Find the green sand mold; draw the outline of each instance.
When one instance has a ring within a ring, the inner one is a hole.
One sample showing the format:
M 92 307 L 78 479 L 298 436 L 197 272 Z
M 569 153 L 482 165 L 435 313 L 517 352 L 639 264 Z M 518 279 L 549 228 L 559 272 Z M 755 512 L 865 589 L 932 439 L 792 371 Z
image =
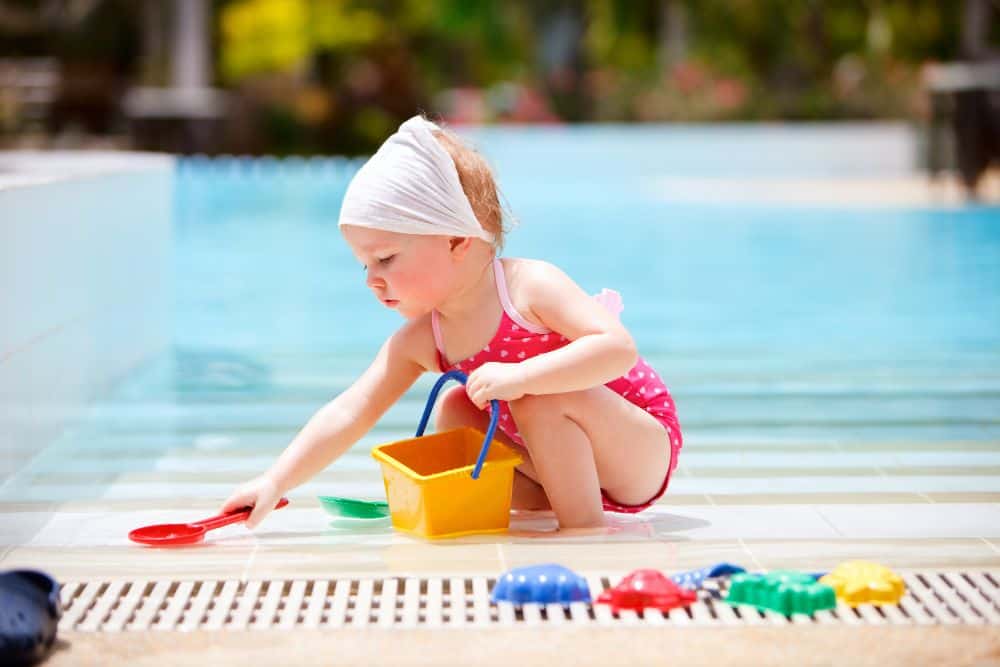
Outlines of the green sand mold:
M 818 583 L 810 574 L 794 571 L 776 571 L 764 574 L 737 574 L 731 578 L 729 591 L 725 601 L 733 606 L 743 604 L 753 606 L 760 610 L 771 610 L 787 616 L 794 614 L 804 614 L 811 615 L 815 612 L 835 608 L 837 603 L 834 589 L 827 585 Z
M 317 496 L 324 510 L 335 517 L 357 519 L 381 519 L 389 516 L 388 502 L 382 501 L 371 501 L 349 498 L 329 496 Z

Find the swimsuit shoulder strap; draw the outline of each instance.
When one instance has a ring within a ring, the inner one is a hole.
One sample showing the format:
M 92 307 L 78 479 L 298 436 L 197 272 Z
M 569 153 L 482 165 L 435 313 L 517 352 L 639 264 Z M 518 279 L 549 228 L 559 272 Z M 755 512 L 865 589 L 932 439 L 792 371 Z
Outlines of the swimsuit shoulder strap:
M 500 258 L 495 258 L 493 262 L 495 278 L 498 294 L 500 300 L 504 311 L 511 320 L 519 326 L 529 331 L 536 333 L 550 333 L 549 329 L 528 322 L 518 311 L 513 304 L 510 298 L 505 278 L 504 270 Z
M 438 361 L 441 372 L 445 372 L 448 365 L 446 361 L 444 350 L 443 340 L 440 327 L 439 315 L 436 309 L 432 309 L 430 314 L 432 331 L 436 349 Z

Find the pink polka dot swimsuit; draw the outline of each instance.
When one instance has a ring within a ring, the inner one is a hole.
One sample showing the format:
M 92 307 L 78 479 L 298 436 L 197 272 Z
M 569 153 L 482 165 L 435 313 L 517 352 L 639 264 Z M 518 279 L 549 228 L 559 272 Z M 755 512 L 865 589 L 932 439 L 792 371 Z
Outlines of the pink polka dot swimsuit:
M 509 298 L 501 260 L 494 259 L 495 279 L 503 311 L 497 331 L 488 344 L 479 352 L 457 363 L 447 362 L 443 349 L 443 343 L 437 311 L 431 311 L 431 322 L 441 371 L 458 370 L 468 374 L 487 362 L 515 363 L 568 345 L 569 339 L 525 320 L 514 307 Z M 683 442 L 674 402 L 662 380 L 644 359 L 640 358 L 633 368 L 625 375 L 604 385 L 635 405 L 647 411 L 664 426 L 670 442 L 671 462 L 667 475 L 658 493 L 641 505 L 624 505 L 613 500 L 602 490 L 604 510 L 625 513 L 635 513 L 653 504 L 666 490 L 671 474 L 677 465 L 679 452 Z M 499 428 L 519 446 L 525 447 L 507 402 L 500 401 Z M 606 290 L 595 298 L 615 314 L 622 309 L 616 293 Z

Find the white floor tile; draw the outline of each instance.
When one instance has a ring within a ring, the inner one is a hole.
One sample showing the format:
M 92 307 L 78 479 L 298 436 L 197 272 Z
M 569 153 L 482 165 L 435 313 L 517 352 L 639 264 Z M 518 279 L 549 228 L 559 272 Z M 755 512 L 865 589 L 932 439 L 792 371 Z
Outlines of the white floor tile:
M 680 477 L 671 481 L 669 493 L 698 494 L 764 494 L 801 493 L 863 493 L 896 492 L 926 493 L 935 492 L 1000 492 L 1000 476 L 876 476 L 860 476 L 811 477 L 797 477 L 713 478 L 704 476 Z
M 831 522 L 847 538 L 981 538 L 1000 537 L 1000 506 L 988 503 L 950 503 L 944 504 L 856 505 L 817 505 L 817 510 Z

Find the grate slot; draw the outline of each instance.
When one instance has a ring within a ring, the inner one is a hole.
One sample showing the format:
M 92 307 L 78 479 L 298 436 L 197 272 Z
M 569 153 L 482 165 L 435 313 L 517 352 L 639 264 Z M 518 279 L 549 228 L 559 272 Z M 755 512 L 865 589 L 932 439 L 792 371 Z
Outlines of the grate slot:
M 133 620 L 135 612 L 143 599 L 148 593 L 150 585 L 149 581 L 138 581 L 130 584 L 127 591 L 116 607 L 112 611 L 109 617 L 101 629 L 112 632 L 122 631 Z
M 876 607 L 877 610 L 885 616 L 889 624 L 894 625 L 906 625 L 912 623 L 899 605 L 885 605 L 880 607 Z
M 130 621 L 126 626 L 127 630 L 143 631 L 148 630 L 161 610 L 168 593 L 172 586 L 172 581 L 156 581 L 149 593 L 140 602 Z
M 987 574 L 975 573 L 968 573 L 963 576 L 982 596 L 996 612 L 1000 613 L 1000 589 L 988 579 Z
M 308 582 L 304 580 L 293 580 L 288 587 L 288 591 L 279 609 L 277 625 L 278 629 L 290 629 L 300 624 L 304 624 L 304 618 L 302 614 Z
M 334 590 L 327 616 L 324 625 L 337 628 L 342 627 L 347 624 L 348 618 L 348 607 L 354 583 L 352 580 L 337 580 L 334 585 Z
M 77 624 L 85 615 L 93 603 L 100 591 L 106 585 L 99 582 L 91 582 L 84 585 L 81 591 L 72 598 L 71 604 L 64 614 L 63 623 L 70 628 L 75 628 Z
M 192 631 L 200 628 L 206 620 L 208 610 L 218 589 L 218 581 L 205 581 L 198 584 L 196 594 L 177 629 L 184 631 Z
M 225 626 L 228 630 L 243 630 L 248 628 L 252 615 L 256 608 L 261 590 L 263 586 L 264 582 L 255 580 L 247 582 L 240 594 L 236 602 L 236 608 L 230 615 Z
M 660 609 L 644 609 L 642 615 L 642 620 L 644 625 L 653 626 L 662 626 L 666 624 L 666 618 Z
M 371 619 L 371 613 L 375 591 L 373 579 L 363 579 L 358 582 L 357 591 L 353 597 L 354 605 L 350 622 L 352 626 L 360 628 L 367 627 Z
M 546 619 L 549 625 L 560 626 L 565 625 L 572 620 L 569 615 L 569 609 L 560 604 L 553 603 L 545 605 L 543 612 Z
M 398 580 L 394 578 L 386 580 L 382 583 L 381 594 L 378 604 L 377 626 L 387 628 L 394 626 L 397 622 L 397 596 Z
M 986 622 L 995 623 L 1000 623 L 1000 613 L 990 601 L 988 597 L 972 583 L 971 578 L 960 573 L 942 573 L 941 578 L 951 585 L 956 592 L 966 604 L 973 608 L 978 615 Z
M 473 614 L 473 625 L 477 627 L 484 627 L 490 625 L 492 610 L 490 603 L 490 589 L 485 577 L 476 577 L 472 579 L 471 591 Z
M 109 584 L 96 599 L 91 609 L 80 620 L 76 629 L 85 632 L 91 632 L 99 630 L 102 625 L 122 596 L 122 592 L 128 586 L 127 582 L 117 581 Z
M 761 625 L 763 621 L 762 617 L 756 609 L 752 607 L 744 605 L 737 605 L 735 606 L 729 605 L 741 623 L 744 623 L 748 625 Z
M 420 621 L 420 597 L 421 583 L 419 579 L 413 578 L 408 578 L 405 582 L 402 613 L 402 626 L 410 628 L 419 626 Z
M 185 581 L 177 584 L 169 589 L 161 612 L 156 616 L 152 627 L 156 630 L 173 630 L 177 625 L 181 616 L 188 604 L 190 595 L 194 588 L 194 581 Z
M 251 619 L 250 626 L 254 629 L 263 629 L 270 628 L 275 622 L 278 609 L 285 591 L 286 582 L 282 581 L 272 581 L 270 582 L 265 582 L 263 597 Z
M 927 574 L 926 578 L 932 587 L 947 603 L 949 608 L 955 612 L 967 624 L 981 625 L 985 623 L 985 618 L 973 607 L 962 596 L 942 574 Z
M 447 579 L 449 615 L 448 621 L 450 626 L 457 627 L 462 627 L 467 623 L 469 611 L 467 602 L 466 581 L 460 578 Z
M 307 586 L 308 603 L 304 613 L 302 623 L 304 627 L 312 629 L 318 628 L 321 624 L 323 620 L 323 614 L 329 588 L 329 581 L 314 581 L 311 586 Z
M 931 625 L 937 623 L 933 615 L 927 607 L 916 597 L 912 591 L 908 589 L 900 603 L 900 608 L 904 611 L 911 621 L 921 625 Z
M 711 625 L 715 624 L 716 618 L 709 605 L 704 601 L 697 601 L 689 607 L 693 624 L 701 626 Z
M 617 613 L 617 618 L 620 624 L 629 625 L 638 625 L 640 620 L 638 613 L 633 610 L 622 610 Z
M 785 620 L 789 623 L 795 625 L 815 625 L 815 620 L 814 615 L 794 614 L 789 617 L 785 617 Z
M 240 588 L 240 581 L 226 581 L 220 594 L 211 607 L 205 629 L 212 630 L 218 630 L 224 628 L 228 619 Z
M 538 604 L 525 604 L 522 608 L 522 617 L 525 624 L 529 626 L 537 626 L 542 624 L 543 620 L 541 608 Z
M 838 620 L 833 610 L 824 610 L 815 613 L 813 617 L 816 623 L 820 625 L 829 625 L 836 624 Z
M 67 612 L 71 606 L 72 602 L 79 593 L 83 590 L 84 584 L 77 582 L 68 582 L 60 586 L 60 600 L 63 610 Z
M 607 605 L 595 605 L 593 607 L 593 616 L 597 624 L 602 625 L 612 625 L 615 621 L 615 616 Z M 596 601 L 598 598 L 610 585 L 607 579 L 597 576 L 587 576 L 586 580 L 589 586 L 592 599 Z
M 740 624 L 740 618 L 737 616 L 736 611 L 732 606 L 724 602 L 719 602 L 713 601 L 712 604 L 714 608 L 717 618 L 721 624 L 729 626 Z
M 951 615 L 955 623 L 961 622 L 963 614 L 952 607 L 952 596 L 948 595 L 947 586 L 939 587 L 940 582 L 936 581 L 936 577 L 932 577 L 925 574 L 916 574 L 914 579 L 923 586 L 924 596 L 925 601 L 929 598 L 934 600 L 946 613 Z
M 506 626 L 513 626 L 518 620 L 513 604 L 501 602 L 496 605 L 498 614 L 496 621 L 501 625 Z
M 961 621 L 944 603 L 943 599 L 927 586 L 924 580 L 912 574 L 904 574 L 903 578 L 907 586 L 908 594 L 926 610 L 935 623 L 956 624 Z
M 576 625 L 589 624 L 593 622 L 593 617 L 591 614 L 591 606 L 582 602 L 575 602 L 570 604 L 568 615 L 569 619 L 568 623 Z
M 426 580 L 426 584 L 424 600 L 424 624 L 429 627 L 441 627 L 443 624 L 443 583 L 441 579 L 434 577 Z
M 686 609 L 679 608 L 675 609 L 671 609 L 667 614 L 668 621 L 673 625 L 683 626 L 687 626 L 691 624 L 691 617 Z
M 866 624 L 873 625 L 883 625 L 887 624 L 885 616 L 878 611 L 873 605 L 863 604 L 854 608 L 857 614 Z

